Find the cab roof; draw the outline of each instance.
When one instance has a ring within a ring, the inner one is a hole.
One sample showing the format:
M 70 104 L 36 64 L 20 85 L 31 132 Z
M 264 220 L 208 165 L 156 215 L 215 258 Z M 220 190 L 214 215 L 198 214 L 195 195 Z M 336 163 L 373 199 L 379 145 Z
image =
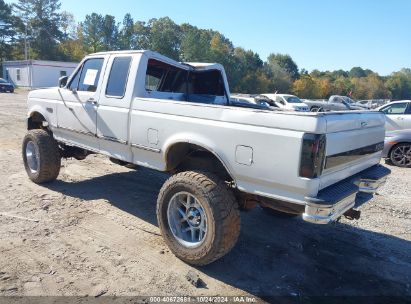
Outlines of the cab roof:
M 149 50 L 125 50 L 121 51 L 110 51 L 93 53 L 88 55 L 87 57 L 93 56 L 106 55 L 118 55 L 137 54 L 141 54 L 145 55 L 150 58 L 154 58 L 174 65 L 181 65 L 190 66 L 198 70 L 213 70 L 211 69 L 223 70 L 223 66 L 221 64 L 215 63 L 190 62 L 179 62 L 170 58 L 153 51 Z

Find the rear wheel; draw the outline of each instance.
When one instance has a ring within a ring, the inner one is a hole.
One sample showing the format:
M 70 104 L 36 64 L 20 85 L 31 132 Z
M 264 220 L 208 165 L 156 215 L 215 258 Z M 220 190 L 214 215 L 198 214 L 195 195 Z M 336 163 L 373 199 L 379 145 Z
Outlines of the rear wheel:
M 44 130 L 30 130 L 24 138 L 22 148 L 22 153 L 25 169 L 30 179 L 34 182 L 39 184 L 55 180 L 59 174 L 61 163 L 61 158 L 58 144 L 52 136 Z
M 204 172 L 187 171 L 173 175 L 163 186 L 159 194 L 157 205 L 157 215 L 160 229 L 165 241 L 173 253 L 182 260 L 192 265 L 206 265 L 222 257 L 232 249 L 238 238 L 240 231 L 240 215 L 237 203 L 233 194 L 223 180 L 213 174 Z
M 409 143 L 401 143 L 393 147 L 390 153 L 390 159 L 393 164 L 400 167 L 411 167 L 411 144 Z

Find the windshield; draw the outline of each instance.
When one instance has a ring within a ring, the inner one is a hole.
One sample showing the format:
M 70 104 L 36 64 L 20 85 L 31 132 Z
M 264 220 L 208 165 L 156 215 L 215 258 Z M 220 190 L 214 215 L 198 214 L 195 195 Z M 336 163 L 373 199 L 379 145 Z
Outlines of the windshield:
M 294 96 L 284 96 L 284 99 L 289 103 L 302 103 L 302 102 L 298 97 Z
M 3 79 L 0 79 L 0 83 L 7 83 L 7 81 Z

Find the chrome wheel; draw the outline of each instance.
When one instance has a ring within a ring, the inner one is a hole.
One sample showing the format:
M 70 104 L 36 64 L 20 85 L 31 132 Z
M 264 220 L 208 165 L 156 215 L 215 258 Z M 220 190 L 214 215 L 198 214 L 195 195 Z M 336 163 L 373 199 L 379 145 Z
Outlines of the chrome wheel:
M 34 142 L 30 141 L 29 141 L 26 146 L 25 152 L 26 154 L 26 158 L 27 164 L 29 168 L 32 173 L 36 173 L 38 171 L 39 165 L 39 161 L 38 150 Z
M 194 248 L 200 246 L 205 240 L 207 233 L 207 218 L 203 207 L 197 198 L 187 192 L 179 192 L 172 197 L 168 205 L 167 213 L 167 217 L 170 229 L 172 232 L 176 240 L 182 245 L 188 248 Z
M 392 161 L 395 165 L 403 167 L 407 167 L 411 166 L 411 145 L 403 144 L 395 147 L 394 148 L 391 153 L 391 159 Z

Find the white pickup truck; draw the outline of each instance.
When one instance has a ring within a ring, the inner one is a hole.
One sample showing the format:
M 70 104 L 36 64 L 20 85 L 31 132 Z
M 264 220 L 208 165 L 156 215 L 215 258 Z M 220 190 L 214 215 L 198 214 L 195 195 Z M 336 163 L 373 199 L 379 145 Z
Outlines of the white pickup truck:
M 192 265 L 205 265 L 223 256 L 235 245 L 240 229 L 240 208 L 252 208 L 257 205 L 291 215 L 300 216 L 306 221 L 321 224 L 332 222 L 343 216 L 356 217 L 360 214 L 355 208 L 365 200 L 364 192 L 373 193 L 385 180 L 390 171 L 379 164 L 384 140 L 384 114 L 376 112 L 305 113 L 276 111 L 264 106 L 237 104 L 231 100 L 226 75 L 220 64 L 179 63 L 152 51 L 100 52 L 87 56 L 71 76 L 60 78 L 60 87 L 33 91 L 28 96 L 28 132 L 23 141 L 22 154 L 28 176 L 35 183 L 51 182 L 58 177 L 62 158 L 73 157 L 80 160 L 92 153 L 105 154 L 116 164 L 141 166 L 170 173 L 170 177 L 161 188 L 157 203 L 157 212 L 159 227 L 166 243 L 177 257 Z

